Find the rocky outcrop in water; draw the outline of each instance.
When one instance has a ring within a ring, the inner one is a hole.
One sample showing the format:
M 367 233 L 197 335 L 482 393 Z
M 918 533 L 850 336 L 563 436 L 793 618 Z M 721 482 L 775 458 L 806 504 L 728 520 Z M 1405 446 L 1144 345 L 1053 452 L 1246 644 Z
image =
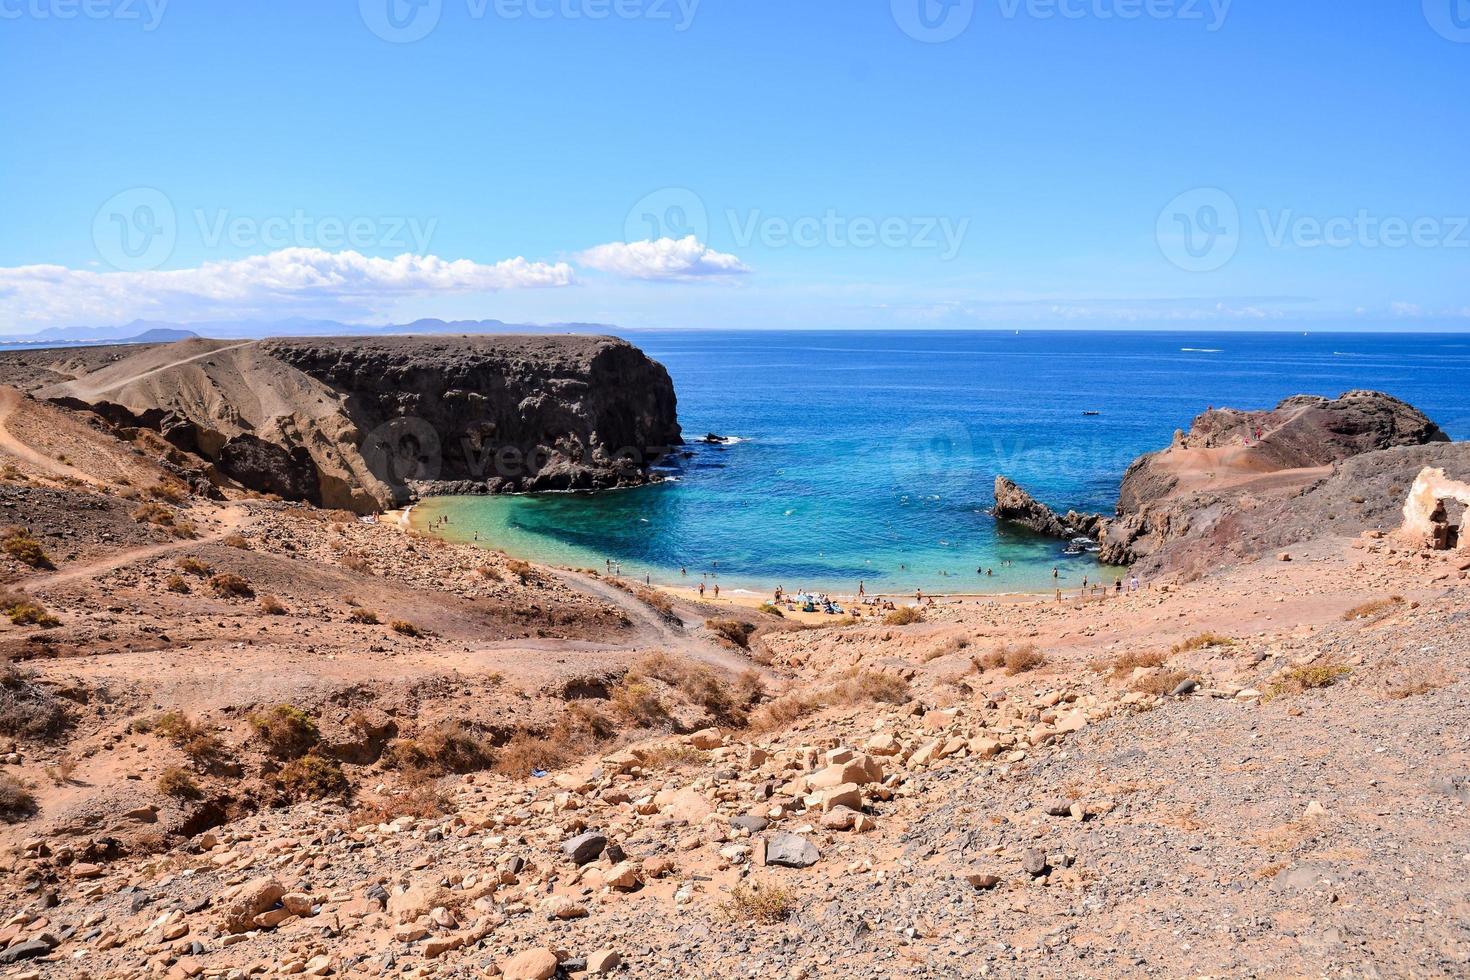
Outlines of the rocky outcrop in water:
M 1014 482 L 1003 476 L 997 476 L 994 489 L 995 504 L 991 512 L 993 517 L 1024 527 L 1043 535 L 1065 539 L 1083 536 L 1092 537 L 1107 519 L 1104 515 L 1068 511 L 1064 516 L 1037 500 Z
M 517 492 L 596 489 L 635 485 L 649 480 L 649 465 L 682 442 L 672 382 L 664 368 L 624 341 L 609 337 L 472 335 L 464 336 L 283 339 L 244 343 L 199 340 L 153 347 L 70 381 L 41 390 L 38 395 L 96 410 L 119 424 L 155 428 L 176 445 L 209 459 L 221 474 L 252 489 L 366 513 L 403 504 L 419 495 L 449 492 Z
M 1199 574 L 1215 563 L 1260 553 L 1259 549 L 1303 537 L 1308 531 L 1293 512 L 1297 498 L 1330 484 L 1330 499 L 1356 496 L 1343 491 L 1343 474 L 1375 475 L 1374 484 L 1408 479 L 1427 461 L 1455 461 L 1461 454 L 1445 444 L 1449 438 L 1422 412 L 1392 396 L 1372 391 L 1352 391 L 1334 399 L 1303 395 L 1290 397 L 1268 412 L 1212 408 L 1196 418 L 1188 431 L 1179 431 L 1169 448 L 1140 457 L 1125 472 L 1114 517 L 1054 513 L 1004 477 L 996 480 L 996 515 L 1058 538 L 1072 538 L 1071 528 L 1088 527 L 1084 533 L 1099 540 L 1099 561 L 1119 566 L 1146 562 L 1148 571 L 1173 570 Z M 1348 509 L 1340 503 L 1310 511 L 1324 524 Z M 1352 509 L 1372 508 L 1366 497 Z

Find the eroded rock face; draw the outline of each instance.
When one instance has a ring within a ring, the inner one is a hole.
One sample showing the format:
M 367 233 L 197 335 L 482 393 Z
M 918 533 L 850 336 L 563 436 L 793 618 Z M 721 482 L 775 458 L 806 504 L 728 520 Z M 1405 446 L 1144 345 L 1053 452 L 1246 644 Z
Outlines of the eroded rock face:
M 682 441 L 672 382 L 663 367 L 626 342 L 611 337 L 472 335 L 448 336 L 282 339 L 243 343 L 197 340 L 148 348 L 83 377 L 39 391 L 37 395 L 92 408 L 117 423 L 155 428 L 176 445 L 209 458 L 222 474 L 252 489 L 332 507 L 371 512 L 404 504 L 419 494 L 454 492 L 513 492 L 606 488 L 646 483 L 649 465 Z
M 997 476 L 994 489 L 995 503 L 991 516 L 1031 529 L 1040 534 L 1058 538 L 1068 539 L 1080 536 L 1093 536 L 1107 518 L 1101 515 L 1070 511 L 1061 516 L 1004 476 Z
M 1353 391 L 1334 399 L 1303 395 L 1290 397 L 1268 412 L 1212 408 L 1195 419 L 1188 432 L 1178 431 L 1169 448 L 1137 458 L 1124 474 L 1115 517 L 1055 512 L 1003 477 L 997 479 L 995 516 L 1055 537 L 1094 536 L 1100 544 L 1099 561 L 1115 565 L 1143 564 L 1145 572 L 1172 571 L 1195 575 L 1232 560 L 1259 554 L 1272 547 L 1309 539 L 1334 521 L 1361 531 L 1370 521 L 1380 523 L 1385 504 L 1400 507 L 1402 490 L 1390 491 L 1389 484 L 1407 486 L 1421 466 L 1457 460 L 1460 455 L 1437 425 L 1412 406 L 1379 392 Z
M 1404 402 L 1381 392 L 1351 391 L 1335 399 L 1304 395 L 1287 398 L 1271 411 L 1211 409 L 1196 418 L 1187 433 L 1179 432 L 1168 449 L 1141 457 L 1127 469 L 1120 488 L 1117 518 L 1101 530 L 1099 559 L 1109 564 L 1130 565 L 1159 552 L 1172 541 L 1202 532 L 1242 505 L 1252 507 L 1296 494 L 1329 475 L 1334 464 L 1373 451 L 1450 441 L 1426 415 Z

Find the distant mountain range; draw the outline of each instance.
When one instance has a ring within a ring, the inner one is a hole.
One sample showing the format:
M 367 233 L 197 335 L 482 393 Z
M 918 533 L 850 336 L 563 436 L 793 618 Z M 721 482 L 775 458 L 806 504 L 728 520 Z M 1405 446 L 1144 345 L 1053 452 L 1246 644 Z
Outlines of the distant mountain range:
M 140 320 L 117 326 L 52 327 L 33 334 L 0 337 L 0 344 L 44 347 L 105 344 L 164 343 L 201 336 L 220 339 L 259 339 L 267 337 L 421 334 L 534 333 L 608 333 L 615 329 L 611 325 L 590 323 L 510 324 L 496 320 L 445 321 L 438 319 L 421 319 L 405 324 L 373 325 L 347 324 L 331 320 L 291 318 L 277 321 L 243 320 L 185 324 Z

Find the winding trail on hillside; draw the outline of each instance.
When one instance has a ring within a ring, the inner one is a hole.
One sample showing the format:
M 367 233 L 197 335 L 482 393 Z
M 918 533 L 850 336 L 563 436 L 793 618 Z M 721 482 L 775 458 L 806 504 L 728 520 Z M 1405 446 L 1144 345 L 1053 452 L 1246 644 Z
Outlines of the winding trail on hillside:
M 97 487 L 104 487 L 105 483 L 84 472 L 43 454 L 21 442 L 7 427 L 7 422 L 21 406 L 26 396 L 15 387 L 3 386 L 0 390 L 0 449 L 20 458 L 55 476 L 73 479 Z
M 595 576 L 569 570 L 545 568 L 547 573 L 555 576 L 569 587 L 590 597 L 607 603 L 622 612 L 633 627 L 633 635 L 615 642 L 577 641 L 555 638 L 540 640 L 516 639 L 487 644 L 479 649 L 483 652 L 530 651 L 554 651 L 627 652 L 658 649 L 737 674 L 754 669 L 764 674 L 766 670 L 750 660 L 710 639 L 698 610 L 686 603 L 675 602 L 674 608 L 680 622 L 677 626 L 629 592 Z
M 218 541 L 236 531 L 244 522 L 246 515 L 244 508 L 228 506 L 218 514 L 223 526 L 209 534 L 156 545 L 141 546 L 117 552 L 92 562 L 70 566 L 54 573 L 30 579 L 24 583 L 27 590 L 40 591 L 81 579 L 90 579 L 128 565 L 161 557 Z

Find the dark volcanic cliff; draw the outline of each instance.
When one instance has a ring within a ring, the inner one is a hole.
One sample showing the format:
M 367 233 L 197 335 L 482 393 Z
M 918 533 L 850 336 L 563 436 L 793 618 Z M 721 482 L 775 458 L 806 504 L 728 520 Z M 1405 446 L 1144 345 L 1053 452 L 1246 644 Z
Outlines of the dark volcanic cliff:
M 609 337 L 476 335 L 354 338 L 281 339 L 244 343 L 194 341 L 156 347 L 37 394 L 91 407 L 119 422 L 156 428 L 172 441 L 211 460 L 222 474 L 253 489 L 364 512 L 404 504 L 417 494 L 588 489 L 634 485 L 648 480 L 647 466 L 682 441 L 672 383 L 664 368 L 624 341 Z

